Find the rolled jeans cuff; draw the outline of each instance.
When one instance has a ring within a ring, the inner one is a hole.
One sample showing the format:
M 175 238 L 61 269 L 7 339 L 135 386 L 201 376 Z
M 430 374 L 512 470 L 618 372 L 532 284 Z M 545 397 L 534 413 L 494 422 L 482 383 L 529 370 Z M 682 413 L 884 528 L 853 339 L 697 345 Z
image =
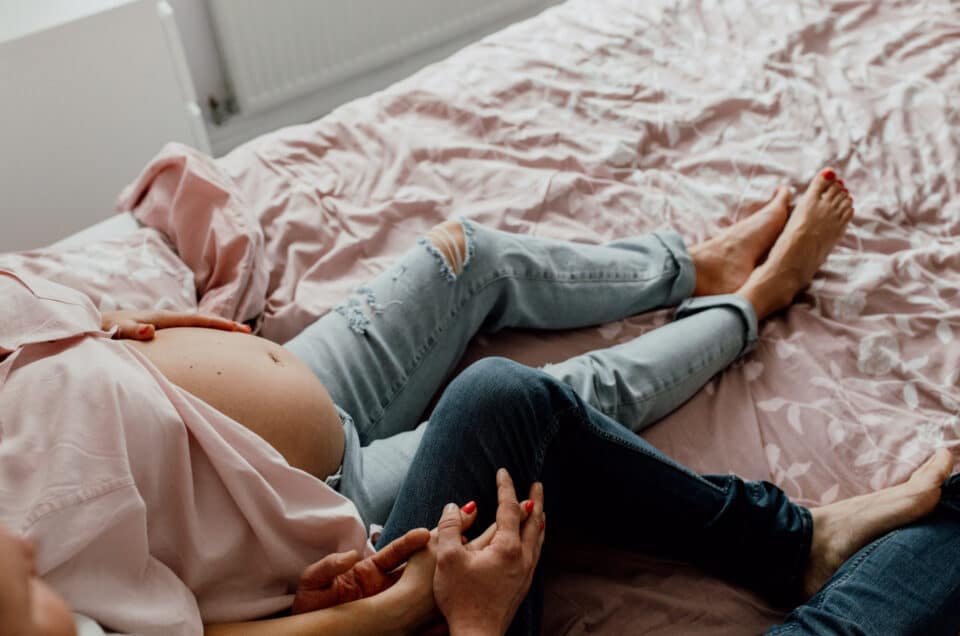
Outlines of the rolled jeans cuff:
M 687 299 L 693 294 L 696 280 L 695 271 L 692 259 L 687 250 L 683 240 L 677 232 L 671 230 L 654 232 L 653 236 L 667 249 L 677 268 L 678 273 L 665 306 L 675 306 Z
M 688 299 L 681 303 L 674 314 L 676 320 L 713 308 L 725 308 L 734 310 L 741 318 L 744 326 L 743 345 L 737 357 L 741 357 L 747 354 L 755 347 L 758 337 L 758 321 L 752 305 L 744 298 L 735 294 L 724 294 L 726 295 L 705 296 Z

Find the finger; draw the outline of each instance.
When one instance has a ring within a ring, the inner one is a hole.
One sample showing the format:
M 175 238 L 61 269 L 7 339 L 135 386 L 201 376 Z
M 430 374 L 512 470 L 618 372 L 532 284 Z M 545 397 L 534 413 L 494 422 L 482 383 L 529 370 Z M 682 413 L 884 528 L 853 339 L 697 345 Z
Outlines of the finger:
M 519 530 L 520 518 L 520 511 L 513 482 L 507 470 L 502 468 L 497 471 L 498 498 L 499 504 L 496 517 L 497 527 L 507 535 L 516 535 Z
M 471 541 L 467 545 L 467 550 L 478 551 L 483 549 L 490 545 L 496 533 L 497 527 L 496 523 L 489 526 L 481 535 Z
M 444 509 L 437 528 L 438 536 L 438 555 L 447 552 L 456 551 L 462 548 L 460 538 L 462 535 L 461 529 L 462 517 L 459 507 L 455 504 L 447 504 Z
M 519 504 L 520 510 L 520 523 L 522 524 L 530 515 L 533 511 L 534 507 L 534 502 L 528 498 Z
M 196 327 L 216 329 L 228 331 L 249 331 L 249 327 L 225 318 L 213 315 L 181 312 L 173 312 L 165 311 L 157 313 L 152 321 L 157 328 L 186 327 Z
M 139 322 L 132 319 L 126 318 L 116 322 L 118 329 L 114 337 L 122 339 L 147 340 L 152 340 L 155 334 L 155 329 L 153 325 L 148 323 Z
M 301 576 L 300 587 L 321 588 L 330 586 L 336 577 L 348 571 L 359 561 L 360 555 L 355 549 L 348 552 L 331 554 L 306 568 Z
M 424 528 L 418 528 L 408 531 L 405 535 L 393 541 L 371 557 L 374 564 L 383 572 L 390 572 L 408 560 L 412 555 L 425 547 L 430 540 L 430 531 Z
M 532 558 L 533 568 L 535 569 L 541 555 L 542 549 L 545 539 L 545 512 L 541 516 L 541 520 L 538 527 L 539 531 L 539 536 L 533 548 Z
M 532 485 L 530 491 L 530 496 L 531 500 L 534 504 L 533 510 L 530 516 L 525 522 L 521 532 L 523 549 L 525 553 L 534 554 L 539 554 L 539 546 L 541 542 L 541 537 L 543 533 L 542 524 L 544 517 L 544 511 L 543 507 L 544 503 L 542 483 L 537 482 Z
M 470 501 L 460 509 L 461 515 L 461 533 L 465 533 L 473 524 L 477 518 L 477 506 L 474 501 Z

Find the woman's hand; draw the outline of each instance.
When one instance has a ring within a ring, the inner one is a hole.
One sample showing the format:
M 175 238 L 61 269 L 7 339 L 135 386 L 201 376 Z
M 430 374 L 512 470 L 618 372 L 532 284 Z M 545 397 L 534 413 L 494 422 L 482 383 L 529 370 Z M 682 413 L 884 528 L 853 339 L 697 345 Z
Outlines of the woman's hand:
M 330 555 L 306 568 L 301 577 L 292 607 L 292 613 L 296 614 L 323 609 L 377 594 L 392 586 L 402 575 L 397 569 L 428 544 L 431 538 L 431 532 L 422 528 L 409 531 L 368 558 L 360 560 L 357 550 Z
M 247 325 L 213 315 L 155 310 L 123 310 L 102 313 L 101 328 L 107 330 L 119 327 L 113 338 L 147 341 L 154 338 L 156 329 L 176 327 L 197 327 L 251 333 L 251 329 Z
M 497 472 L 498 498 L 499 504 L 495 523 L 477 539 L 464 546 L 462 537 L 460 508 L 451 503 L 445 507 L 438 526 L 437 564 L 433 584 L 437 606 L 445 617 L 452 635 L 465 634 L 501 635 L 505 633 L 530 586 L 544 539 L 545 521 L 542 484 L 536 483 L 530 487 L 531 509 L 524 511 L 518 503 L 512 480 L 504 468 Z M 524 521 L 524 512 L 530 513 Z

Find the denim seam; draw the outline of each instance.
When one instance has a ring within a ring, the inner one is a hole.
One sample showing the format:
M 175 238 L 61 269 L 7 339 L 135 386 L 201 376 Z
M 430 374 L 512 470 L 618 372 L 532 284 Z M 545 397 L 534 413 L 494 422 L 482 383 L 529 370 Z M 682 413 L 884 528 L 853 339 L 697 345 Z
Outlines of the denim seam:
M 560 282 L 566 284 L 592 284 L 598 281 L 608 283 L 621 284 L 630 284 L 639 281 L 648 281 L 668 275 L 677 269 L 664 267 L 663 271 L 645 278 L 636 277 L 632 279 L 609 279 L 565 280 L 543 277 L 535 278 L 528 274 L 505 273 L 498 271 L 488 280 L 469 290 L 466 297 L 462 299 L 458 306 L 450 312 L 448 319 L 438 326 L 427 338 L 427 344 L 423 346 L 414 355 L 414 365 L 404 371 L 398 390 L 385 401 L 381 402 L 381 411 L 375 420 L 370 421 L 368 429 L 372 430 L 378 427 L 386 410 L 404 390 L 408 383 L 409 378 L 419 369 L 426 355 L 435 345 L 439 340 L 438 336 L 442 334 L 453 320 L 459 315 L 465 305 L 475 297 L 489 288 L 495 283 L 506 280 L 521 280 L 531 282 Z
M 538 449 L 535 458 L 535 469 L 537 475 L 542 475 L 542 470 L 546 455 L 547 449 L 554 439 L 560 427 L 560 422 L 561 418 L 572 412 L 575 413 L 579 407 L 570 407 L 570 408 L 555 414 L 552 419 L 552 422 L 544 438 L 543 442 Z
M 605 414 L 610 415 L 609 411 L 617 410 L 624 406 L 634 405 L 642 402 L 646 402 L 654 399 L 679 385 L 684 379 L 673 380 L 672 383 L 665 385 L 640 399 L 632 401 L 623 401 L 611 406 L 602 408 L 601 411 Z M 698 373 L 706 368 L 720 356 L 713 356 L 698 367 L 688 372 L 687 377 Z
M 541 466 L 546 454 L 546 448 L 552 441 L 559 427 L 560 418 L 571 414 L 575 416 L 582 428 L 589 432 L 630 451 L 640 452 L 657 461 L 681 473 L 685 476 L 699 479 L 711 487 L 721 492 L 726 492 L 725 488 L 720 487 L 699 475 L 685 469 L 666 455 L 652 453 L 647 449 L 640 445 L 631 444 L 624 440 L 592 425 L 584 415 L 584 408 L 581 404 L 556 413 L 553 418 L 553 424 L 550 431 L 551 435 L 549 441 L 541 446 L 536 459 L 538 463 L 538 470 Z
M 610 434 L 603 430 L 593 426 L 583 414 L 583 406 L 569 408 L 565 413 L 572 411 L 578 418 L 582 426 L 588 431 L 627 450 L 641 453 L 681 473 L 685 476 L 699 479 L 704 483 L 718 491 L 725 493 L 725 489 L 705 479 L 700 475 L 686 469 L 666 455 L 654 453 L 641 445 L 632 444 L 621 438 Z

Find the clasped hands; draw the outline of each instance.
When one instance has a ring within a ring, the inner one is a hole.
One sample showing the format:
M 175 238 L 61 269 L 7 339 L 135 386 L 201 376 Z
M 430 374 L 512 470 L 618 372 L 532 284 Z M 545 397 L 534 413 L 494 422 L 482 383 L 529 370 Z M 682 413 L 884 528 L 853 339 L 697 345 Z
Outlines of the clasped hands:
M 545 535 L 545 516 L 543 508 L 543 486 L 538 483 L 532 484 L 527 501 L 518 502 L 513 482 L 505 468 L 497 472 L 498 504 L 496 521 L 474 540 L 468 542 L 463 534 L 477 519 L 477 506 L 472 501 L 461 508 L 452 503 L 446 506 L 436 528 L 431 531 L 421 528 L 412 530 L 369 557 L 361 559 L 356 551 L 332 554 L 306 568 L 301 577 L 292 608 L 293 613 L 309 612 L 381 594 L 388 606 L 403 608 L 403 617 L 411 628 L 422 629 L 434 624 L 449 629 L 451 633 L 504 634 L 530 586 Z M 438 623 L 437 610 L 447 622 Z

